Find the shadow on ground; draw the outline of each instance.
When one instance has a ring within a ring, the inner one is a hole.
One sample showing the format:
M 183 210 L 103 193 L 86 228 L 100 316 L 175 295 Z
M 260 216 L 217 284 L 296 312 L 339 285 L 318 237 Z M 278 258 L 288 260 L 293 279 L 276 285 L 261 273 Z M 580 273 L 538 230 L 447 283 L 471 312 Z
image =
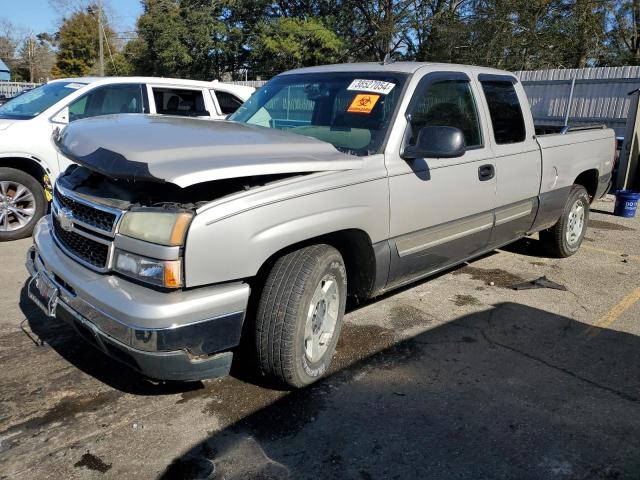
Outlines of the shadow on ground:
M 553 258 L 545 247 L 542 241 L 529 237 L 524 237 L 524 238 L 500 248 L 501 250 L 529 257 L 544 258 Z
M 31 332 L 22 328 L 35 344 L 45 343 L 55 350 L 60 356 L 83 372 L 121 392 L 137 395 L 162 395 L 197 391 L 204 389 L 202 382 L 159 382 L 148 379 L 126 365 L 119 363 L 91 345 L 80 337 L 71 326 L 56 318 L 48 318 L 28 297 L 27 290 L 28 279 L 21 290 L 19 305 Z M 252 333 L 254 329 L 254 310 L 249 310 L 243 326 L 243 342 L 235 353 L 231 373 L 233 377 L 263 388 L 282 390 L 281 386 L 269 382 L 256 371 L 255 356 Z M 375 298 L 356 302 L 350 299 L 347 306 L 347 313 L 412 288 L 421 283 L 427 282 L 458 269 L 463 273 L 465 264 L 448 269 Z M 260 291 L 256 291 L 250 305 L 257 305 L 257 297 Z M 486 258 L 498 252 L 492 251 L 476 259 Z M 247 361 L 237 361 L 238 357 L 248 359 Z
M 122 392 L 138 395 L 163 395 L 194 390 L 202 388 L 202 382 L 157 382 L 148 380 L 130 368 L 120 364 L 92 346 L 78 335 L 73 328 L 57 318 L 50 318 L 43 314 L 35 304 L 27 297 L 27 282 L 21 291 L 19 305 L 27 321 L 30 332 L 24 328 L 25 333 L 37 344 L 46 343 L 67 361 L 85 373 L 90 375 L 113 388 Z
M 243 410 L 241 405 L 219 406 L 214 398 L 203 412 L 233 411 L 235 418 L 226 427 L 167 464 L 162 480 L 187 478 L 338 479 L 370 480 L 377 479 L 640 479 L 640 338 L 629 334 L 591 327 L 559 315 L 515 303 L 502 303 L 483 311 L 473 313 L 377 352 L 375 341 L 367 354 L 314 386 L 278 398 L 263 408 Z M 339 348 L 338 357 L 353 346 L 344 342 Z M 369 337 L 380 331 L 372 326 Z

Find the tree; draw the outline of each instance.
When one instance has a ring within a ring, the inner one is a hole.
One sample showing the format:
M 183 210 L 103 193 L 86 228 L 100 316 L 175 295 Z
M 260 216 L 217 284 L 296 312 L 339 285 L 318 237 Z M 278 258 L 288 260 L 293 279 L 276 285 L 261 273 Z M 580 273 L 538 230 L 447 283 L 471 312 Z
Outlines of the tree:
M 407 27 L 403 33 L 404 42 L 407 47 L 406 56 L 412 60 L 449 62 L 458 61 L 466 55 L 469 44 L 469 36 L 468 19 L 473 13 L 470 0 L 415 0 L 411 5 L 407 17 Z
M 640 0 L 622 0 L 618 1 L 611 1 L 608 8 L 609 16 L 608 20 L 612 25 L 605 42 L 606 56 L 606 62 L 610 64 L 619 65 L 636 65 L 640 64 Z
M 567 8 L 564 18 L 565 24 L 564 34 L 567 41 L 567 47 L 564 51 L 564 65 L 576 68 L 583 68 L 588 66 L 590 62 L 594 65 L 602 55 L 602 46 L 606 36 L 606 17 L 607 5 L 603 2 L 591 0 L 575 0 L 575 3 Z
M 640 63 L 640 0 L 369 0 L 200 0 L 143 0 L 144 11 L 137 23 L 138 38 L 125 46 L 121 59 L 122 68 L 135 73 L 205 79 L 239 76 L 239 72 L 247 70 L 267 77 L 288 68 L 341 61 L 381 61 L 388 55 L 401 59 L 479 64 L 511 70 L 582 67 L 592 65 Z
M 52 71 L 56 77 L 75 76 L 82 76 L 97 72 L 98 48 L 99 38 L 97 17 L 98 13 L 98 5 L 92 4 L 84 10 L 78 10 L 69 17 L 64 19 L 60 28 L 56 35 L 58 50 L 56 63 Z M 105 50 L 115 51 L 115 34 L 111 28 L 103 23 L 104 31 L 107 40 Z
M 145 0 L 143 13 L 139 18 L 137 22 L 138 39 L 132 41 L 130 45 L 125 48 L 125 53 L 130 56 L 129 60 L 132 64 L 135 72 L 158 76 L 181 76 L 186 72 L 192 60 L 187 48 L 182 41 L 186 33 L 187 28 L 180 16 L 180 6 L 178 0 Z
M 345 58 L 354 61 L 382 61 L 387 55 L 402 54 L 407 36 L 404 35 L 411 10 L 411 6 L 414 2 L 410 0 L 377 0 L 365 2 L 358 0 L 344 0 L 334 5 L 335 12 L 327 24 L 334 29 L 347 47 Z
M 16 54 L 19 43 L 19 37 L 20 35 L 16 26 L 6 19 L 0 19 L 0 58 L 8 65 L 12 72 L 12 75 L 16 75 L 16 71 L 17 63 Z
M 35 35 L 29 34 L 23 42 L 19 50 L 18 63 L 23 77 L 31 82 L 40 82 L 47 81 L 51 76 L 55 59 L 55 55 L 52 48 L 52 42 L 53 38 L 45 33 Z
M 259 24 L 257 33 L 250 42 L 251 60 L 258 70 L 262 71 L 268 75 L 274 75 L 283 71 L 299 67 L 317 65 L 327 63 L 334 63 L 338 61 L 343 45 L 335 33 L 326 28 L 318 21 L 313 19 L 303 20 L 296 18 L 281 18 Z

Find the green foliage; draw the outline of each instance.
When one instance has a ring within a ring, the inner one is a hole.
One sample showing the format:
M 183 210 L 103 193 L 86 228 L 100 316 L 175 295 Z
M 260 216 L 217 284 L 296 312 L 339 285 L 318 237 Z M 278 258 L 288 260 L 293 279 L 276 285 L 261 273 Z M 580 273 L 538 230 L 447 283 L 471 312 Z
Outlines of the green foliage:
M 250 42 L 251 60 L 261 71 L 270 76 L 292 68 L 339 62 L 343 44 L 336 34 L 325 27 L 316 19 L 279 18 L 260 23 L 257 27 L 257 32 Z
M 174 76 L 183 74 L 192 60 L 187 49 L 182 40 L 185 36 L 186 26 L 180 16 L 180 9 L 177 1 L 171 0 L 146 0 L 144 12 L 140 17 L 137 24 L 139 40 L 134 40 L 134 44 L 129 52 L 133 54 L 132 62 L 134 71 L 155 76 Z
M 85 9 L 73 13 L 69 18 L 64 19 L 56 37 L 58 48 L 56 63 L 53 68 L 53 73 L 55 77 L 80 76 L 96 73 L 95 69 L 98 59 L 99 42 L 97 17 L 98 9 L 96 5 L 91 5 Z M 105 24 L 105 33 L 112 50 L 116 50 L 113 44 L 114 32 Z M 105 43 L 105 52 L 107 47 Z
M 137 22 L 137 37 L 117 50 L 112 43 L 113 61 L 106 59 L 107 73 L 125 75 L 136 74 L 200 79 L 260 77 L 267 78 L 290 68 L 347 61 L 381 61 L 387 56 L 402 60 L 478 64 L 511 70 L 633 64 L 640 63 L 640 0 L 367 0 L 281 0 L 277 2 L 262 0 L 142 0 L 143 12 Z M 59 51 L 55 70 L 58 75 L 84 75 L 94 71 L 97 54 L 97 29 L 94 6 L 65 20 L 57 37 Z M 16 51 L 16 46 L 0 33 L 0 49 Z
M 607 21 L 613 26 L 607 33 L 606 40 L 604 46 L 604 62 L 611 65 L 636 65 L 640 64 L 640 0 L 623 0 L 610 2 L 610 7 L 607 12 Z

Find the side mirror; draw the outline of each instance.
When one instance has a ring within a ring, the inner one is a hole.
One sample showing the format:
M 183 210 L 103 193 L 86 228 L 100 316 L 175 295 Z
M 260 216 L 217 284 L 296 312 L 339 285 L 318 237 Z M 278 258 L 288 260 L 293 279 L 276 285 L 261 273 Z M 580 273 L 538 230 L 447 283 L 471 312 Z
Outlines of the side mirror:
M 445 126 L 425 126 L 419 130 L 415 145 L 406 145 L 402 154 L 402 158 L 409 160 L 423 158 L 453 158 L 462 156 L 465 152 L 466 148 L 464 136 L 461 130 L 455 127 Z
M 65 107 L 50 119 L 52 122 L 57 123 L 65 124 L 69 123 L 69 108 Z

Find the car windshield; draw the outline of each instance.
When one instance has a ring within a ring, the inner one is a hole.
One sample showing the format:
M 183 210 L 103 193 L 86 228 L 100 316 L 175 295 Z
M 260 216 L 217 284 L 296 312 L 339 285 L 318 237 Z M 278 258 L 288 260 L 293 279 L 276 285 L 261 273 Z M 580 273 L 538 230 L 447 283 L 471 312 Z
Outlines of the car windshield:
M 10 100 L 6 103 L 0 106 L 0 118 L 9 119 L 31 119 L 78 89 L 83 87 L 86 84 L 75 82 L 55 82 L 46 84 L 22 94 Z
M 316 138 L 329 143 L 342 152 L 362 156 L 380 152 L 404 85 L 407 76 L 399 73 L 346 72 L 321 74 L 293 74 L 276 77 L 259 90 L 232 115 L 229 120 L 287 131 Z

